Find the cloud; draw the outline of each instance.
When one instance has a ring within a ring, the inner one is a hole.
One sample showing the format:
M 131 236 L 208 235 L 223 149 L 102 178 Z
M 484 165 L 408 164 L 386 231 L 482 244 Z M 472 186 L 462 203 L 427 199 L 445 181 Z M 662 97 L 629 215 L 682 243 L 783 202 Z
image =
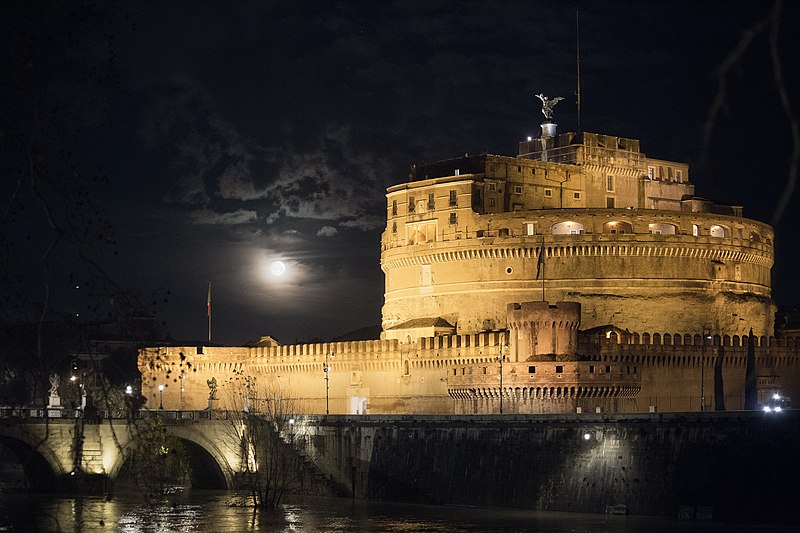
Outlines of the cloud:
M 218 213 L 208 209 L 201 209 L 191 213 L 192 220 L 194 224 L 238 225 L 255 222 L 258 218 L 256 211 L 240 209 L 232 212 Z
M 317 236 L 326 237 L 331 237 L 337 234 L 338 232 L 339 231 L 335 228 L 331 226 L 324 226 L 317 232 Z
M 366 231 L 384 227 L 387 221 L 383 217 L 374 215 L 366 215 L 352 220 L 346 220 L 339 223 L 339 226 L 349 228 L 354 228 Z

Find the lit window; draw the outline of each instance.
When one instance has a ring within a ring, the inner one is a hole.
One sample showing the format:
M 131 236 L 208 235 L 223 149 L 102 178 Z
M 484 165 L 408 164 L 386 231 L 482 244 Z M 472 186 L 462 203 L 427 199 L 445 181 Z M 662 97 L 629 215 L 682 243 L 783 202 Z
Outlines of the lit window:
M 553 195 L 553 190 L 551 189 L 544 189 L 544 196 L 548 198 L 551 198 Z
M 655 175 L 655 168 L 651 166 L 648 166 L 647 175 L 650 180 L 654 179 Z
M 526 223 L 525 225 L 525 229 L 526 235 L 534 235 L 535 233 L 535 227 L 534 223 Z
M 699 227 L 697 224 L 693 224 L 692 227 L 692 235 L 695 236 L 699 236 Z
M 454 175 L 457 176 L 461 175 L 460 174 L 460 169 L 455 169 L 454 171 Z

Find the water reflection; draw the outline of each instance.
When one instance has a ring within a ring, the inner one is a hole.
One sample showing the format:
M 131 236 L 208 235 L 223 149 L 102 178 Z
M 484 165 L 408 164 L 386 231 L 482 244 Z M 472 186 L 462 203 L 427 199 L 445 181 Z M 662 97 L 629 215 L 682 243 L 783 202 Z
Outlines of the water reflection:
M 355 501 L 346 499 L 301 497 L 289 498 L 277 513 L 253 513 L 252 508 L 242 505 L 246 496 L 217 491 L 190 491 L 170 496 L 157 505 L 147 506 L 137 492 L 119 492 L 111 499 L 95 497 L 71 498 L 49 495 L 0 494 L 0 531 L 106 532 L 117 531 L 128 533 L 162 532 L 167 531 L 223 533 L 245 531 L 272 532 L 381 532 L 385 533 L 414 532 L 475 532 L 500 533 L 534 531 L 561 532 L 614 532 L 752 531 L 752 526 L 688 522 L 662 518 L 551 513 L 517 510 L 431 506 Z M 792 531 L 792 528 L 762 527 L 758 531 Z

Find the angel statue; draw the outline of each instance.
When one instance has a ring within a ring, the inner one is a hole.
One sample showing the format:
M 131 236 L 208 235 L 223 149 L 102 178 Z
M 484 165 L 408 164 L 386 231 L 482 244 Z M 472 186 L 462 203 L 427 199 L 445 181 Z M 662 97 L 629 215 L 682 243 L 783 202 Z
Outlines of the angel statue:
M 60 385 L 60 375 L 56 373 L 49 376 L 50 386 L 49 395 L 52 397 L 58 395 L 58 389 Z
M 218 388 L 216 379 L 217 378 L 213 377 L 209 380 L 207 380 L 207 384 L 209 388 L 209 400 L 217 400 L 217 390 Z
M 556 104 L 560 101 L 564 99 L 563 97 L 556 97 L 551 99 L 547 97 L 542 94 L 538 94 L 537 96 L 542 102 L 542 112 L 548 121 L 553 120 L 553 109 Z

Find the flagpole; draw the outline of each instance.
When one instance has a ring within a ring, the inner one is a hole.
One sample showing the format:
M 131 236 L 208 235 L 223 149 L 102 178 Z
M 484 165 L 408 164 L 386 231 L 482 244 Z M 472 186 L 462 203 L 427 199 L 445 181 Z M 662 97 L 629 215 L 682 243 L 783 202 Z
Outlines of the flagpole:
M 211 281 L 208 282 L 207 305 L 208 329 L 208 340 L 210 343 L 212 339 L 211 318 Z

